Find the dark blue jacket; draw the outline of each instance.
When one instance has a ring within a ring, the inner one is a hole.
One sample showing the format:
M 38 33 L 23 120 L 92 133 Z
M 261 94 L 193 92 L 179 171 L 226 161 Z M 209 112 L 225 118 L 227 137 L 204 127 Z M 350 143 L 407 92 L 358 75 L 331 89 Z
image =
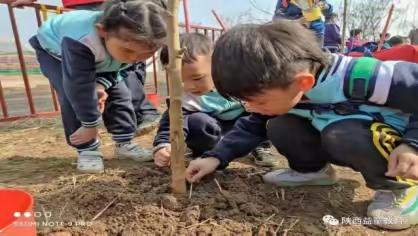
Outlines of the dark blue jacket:
M 400 142 L 418 149 L 418 64 L 407 62 L 379 62 L 375 72 L 375 85 L 372 98 L 370 100 L 362 102 L 364 109 L 372 109 L 384 117 L 382 122 L 389 124 L 398 129 L 402 135 Z M 224 137 L 213 149 L 203 154 L 203 157 L 214 157 L 220 160 L 220 164 L 219 169 L 225 168 L 232 160 L 246 155 L 258 145 L 267 139 L 266 132 L 266 125 L 268 120 L 273 117 L 251 114 L 252 115 L 240 118 L 235 124 L 234 128 L 228 133 Z M 348 67 L 357 60 L 349 57 L 338 56 L 334 56 L 334 60 L 331 66 L 323 70 L 317 79 L 317 83 L 314 88 L 310 91 L 312 96 L 315 94 L 315 88 L 320 87 L 326 82 L 330 82 L 330 80 L 343 79 Z M 307 108 L 301 108 L 302 103 L 288 113 L 297 115 L 304 113 L 319 116 L 328 114 L 314 110 L 304 110 Z M 327 113 L 331 113 L 338 119 L 343 119 L 351 117 L 372 120 L 372 118 L 364 114 L 356 115 L 355 113 L 338 116 L 336 111 L 331 110 Z M 332 103 L 316 102 L 311 104 L 313 108 L 315 106 L 328 105 L 337 106 L 339 103 Z M 404 128 L 400 130 L 401 126 L 397 126 L 395 121 L 400 122 Z M 400 119 L 393 120 L 399 115 L 407 119 Z M 313 102 L 312 97 L 307 97 Z M 385 113 L 391 114 L 385 117 Z M 302 111 L 297 114 L 296 110 Z M 372 103 L 377 105 L 366 105 Z M 379 98 L 377 102 L 373 100 Z M 359 111 L 363 109 L 361 106 Z M 335 94 L 328 94 L 331 96 Z
M 326 23 L 325 26 L 324 45 L 325 47 L 330 46 L 338 46 L 338 48 L 341 44 L 341 39 L 340 28 L 337 24 L 331 23 Z

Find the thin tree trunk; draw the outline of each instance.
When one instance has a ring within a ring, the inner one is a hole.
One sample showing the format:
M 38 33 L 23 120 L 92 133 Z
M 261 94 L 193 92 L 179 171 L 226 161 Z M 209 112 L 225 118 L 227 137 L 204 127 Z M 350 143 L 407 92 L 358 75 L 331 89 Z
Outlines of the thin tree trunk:
M 168 16 L 168 36 L 169 58 L 169 69 L 170 103 L 169 111 L 170 123 L 171 160 L 172 180 L 172 192 L 175 194 L 186 194 L 185 171 L 185 160 L 184 162 L 185 144 L 183 130 L 182 105 L 181 100 L 183 90 L 181 80 L 181 68 L 182 52 L 180 49 L 178 19 L 179 0 L 169 0 L 168 5 L 168 10 L 170 14 Z
M 346 30 L 348 22 L 347 21 L 347 16 L 348 4 L 348 0 L 344 0 L 344 7 L 343 16 L 343 20 L 342 35 L 341 52 L 344 52 L 346 37 Z

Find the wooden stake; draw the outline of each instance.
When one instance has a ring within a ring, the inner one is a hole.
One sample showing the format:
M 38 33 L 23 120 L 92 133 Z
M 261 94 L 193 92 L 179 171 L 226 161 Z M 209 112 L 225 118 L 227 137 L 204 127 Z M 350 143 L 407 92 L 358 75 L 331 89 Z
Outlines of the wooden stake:
M 282 187 L 282 189 L 280 189 L 283 202 L 285 199 L 285 191 Z
M 170 105 L 169 109 L 170 125 L 171 158 L 172 182 L 172 190 L 173 194 L 184 194 L 187 192 L 185 180 L 185 160 L 184 162 L 185 144 L 183 130 L 182 107 L 181 99 L 182 95 L 181 67 L 182 51 L 180 48 L 179 36 L 178 19 L 179 0 L 168 0 L 168 9 L 169 13 L 167 16 L 168 38 L 169 58 L 168 74 L 169 78 L 170 96 Z
M 299 221 L 299 219 L 296 219 L 294 222 L 289 228 L 284 230 L 283 236 L 287 236 L 287 234 Z
M 264 223 L 268 223 L 276 214 L 274 213 L 263 221 L 266 222 Z
M 214 180 L 221 193 L 223 192 L 223 191 L 217 179 L 215 177 Z
M 162 216 L 163 218 L 165 216 L 164 211 L 163 204 L 161 200 L 160 202 L 161 206 L 161 210 Z
M 191 199 L 192 195 L 193 187 L 193 183 L 191 183 L 190 186 L 189 199 Z
M 72 177 L 73 185 L 73 189 L 70 191 L 73 192 L 75 190 L 76 186 L 77 179 L 76 176 L 74 176 Z
M 207 222 L 213 218 L 211 217 L 199 223 L 195 224 L 185 227 L 185 229 L 196 227 L 201 225 Z
M 91 221 L 94 221 L 104 213 L 118 198 L 120 196 L 116 196 L 113 200 L 108 203 L 102 210 L 93 217 Z
M 275 231 L 273 235 L 277 235 L 278 231 L 279 233 L 280 228 L 283 224 L 284 223 L 284 219 L 283 218 L 280 224 L 279 224 Z

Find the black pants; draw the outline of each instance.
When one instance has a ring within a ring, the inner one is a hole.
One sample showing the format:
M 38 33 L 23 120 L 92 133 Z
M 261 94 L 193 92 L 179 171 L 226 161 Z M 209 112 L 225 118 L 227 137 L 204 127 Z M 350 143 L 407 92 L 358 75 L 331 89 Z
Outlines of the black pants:
M 288 160 L 290 168 L 294 170 L 302 173 L 319 171 L 328 163 L 349 167 L 363 175 L 368 187 L 375 189 L 398 189 L 408 187 L 409 185 L 399 181 L 395 178 L 386 177 L 385 173 L 387 170 L 387 161 L 378 149 L 373 141 L 371 126 L 373 124 L 369 121 L 356 119 L 348 119 L 333 123 L 320 132 L 313 127 L 308 119 L 303 118 L 293 115 L 284 115 L 275 118 L 268 121 L 267 128 L 267 134 L 272 143 Z
M 81 123 L 76 116 L 69 99 L 66 95 L 63 86 L 63 78 L 61 66 L 61 61 L 55 58 L 42 49 L 36 37 L 32 37 L 30 42 L 36 52 L 36 55 L 39 62 L 42 73 L 46 76 L 56 91 L 57 92 L 66 139 L 68 144 L 74 147 L 79 151 L 90 150 L 95 150 L 99 145 L 98 140 L 92 140 L 87 143 L 79 145 L 72 145 L 69 140 L 69 136 L 81 127 Z M 136 131 L 136 119 L 131 99 L 130 92 L 124 83 L 118 83 L 118 84 L 106 90 L 108 97 L 103 115 L 103 120 L 108 132 L 112 134 L 112 138 L 117 142 L 125 142 L 129 141 L 133 138 Z
M 197 112 L 189 115 L 184 115 L 184 129 L 186 140 L 185 140 L 187 145 L 192 151 L 193 156 L 196 157 L 201 156 L 205 152 L 213 149 L 223 136 L 233 128 L 236 120 L 226 121 L 222 121 L 210 116 L 209 114 L 201 112 Z M 261 143 L 258 147 L 265 148 L 270 148 L 272 144 L 268 141 L 266 141 Z
M 160 115 L 159 111 L 154 107 L 146 97 L 146 92 L 144 88 L 145 81 L 146 77 L 146 70 L 145 63 L 141 62 L 133 65 L 126 69 L 128 77 L 124 80 L 131 93 L 132 101 L 138 123 L 139 123 L 143 120 L 143 116 L 148 115 Z
M 211 150 L 219 141 L 224 134 L 230 130 L 231 130 L 236 120 L 230 121 L 221 121 L 205 113 L 197 112 L 192 114 L 184 116 L 184 129 L 186 140 L 185 140 L 187 145 L 192 151 L 194 156 L 198 156 L 202 155 L 206 151 Z

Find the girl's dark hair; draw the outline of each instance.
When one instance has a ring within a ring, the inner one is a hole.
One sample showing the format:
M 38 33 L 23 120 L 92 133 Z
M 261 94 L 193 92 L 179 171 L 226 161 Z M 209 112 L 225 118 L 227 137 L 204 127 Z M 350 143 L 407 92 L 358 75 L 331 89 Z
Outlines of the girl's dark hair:
M 213 47 L 212 43 L 210 39 L 204 35 L 199 33 L 188 33 L 180 35 L 180 47 L 184 49 L 184 53 L 182 59 L 182 63 L 186 63 L 188 64 L 192 63 L 196 60 L 196 56 L 201 55 L 208 55 L 212 53 Z M 169 65 L 169 56 L 168 47 L 164 46 L 161 51 L 160 56 L 160 60 L 163 65 Z
M 165 0 L 108 0 L 103 4 L 102 8 L 104 12 L 98 23 L 102 24 L 105 30 L 114 33 L 119 33 L 120 29 L 123 28 L 127 29 L 136 35 L 135 39 L 146 42 L 151 44 L 162 45 L 165 41 L 167 34 L 167 30 L 165 18 L 167 11 Z
M 325 67 L 329 65 L 330 60 L 329 54 L 323 52 L 317 43 L 315 35 L 309 30 L 303 27 L 301 24 L 284 20 L 280 20 L 272 24 L 261 25 L 253 24 L 240 25 L 232 28 L 220 37 L 216 44 L 212 57 L 212 76 L 217 89 L 224 97 L 246 100 L 253 96 L 261 93 L 266 89 L 276 87 L 285 89 L 292 83 L 296 74 L 304 70 L 312 71 L 322 66 Z

